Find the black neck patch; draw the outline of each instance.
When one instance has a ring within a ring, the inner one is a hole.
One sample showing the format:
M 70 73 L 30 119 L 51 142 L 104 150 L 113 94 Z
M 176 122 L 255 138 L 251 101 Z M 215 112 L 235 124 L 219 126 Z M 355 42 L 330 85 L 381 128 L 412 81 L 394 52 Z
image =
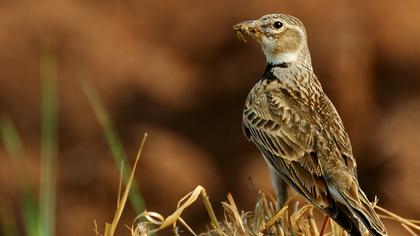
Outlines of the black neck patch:
M 277 77 L 273 74 L 272 69 L 276 67 L 285 68 L 289 67 L 289 64 L 284 62 L 284 63 L 277 64 L 273 64 L 269 63 L 267 65 L 264 73 L 262 77 L 263 79 L 271 81 L 277 79 Z

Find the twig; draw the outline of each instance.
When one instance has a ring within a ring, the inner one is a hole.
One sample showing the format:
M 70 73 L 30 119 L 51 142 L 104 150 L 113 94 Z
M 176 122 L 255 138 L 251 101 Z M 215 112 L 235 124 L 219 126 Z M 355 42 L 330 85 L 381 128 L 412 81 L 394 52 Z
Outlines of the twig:
M 401 217 L 400 216 L 393 213 L 383 208 L 376 205 L 375 208 L 376 208 L 389 215 L 390 217 L 391 215 L 394 219 L 395 220 L 401 223 L 403 223 L 408 226 L 420 231 L 420 226 L 417 225 Z

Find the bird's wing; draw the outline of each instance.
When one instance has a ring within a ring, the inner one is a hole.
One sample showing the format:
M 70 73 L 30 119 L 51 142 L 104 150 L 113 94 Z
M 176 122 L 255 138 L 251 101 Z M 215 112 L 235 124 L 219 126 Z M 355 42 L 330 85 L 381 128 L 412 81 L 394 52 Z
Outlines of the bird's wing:
M 331 204 L 329 200 L 327 184 L 323 175 L 322 171 L 315 148 L 317 128 L 316 115 L 312 114 L 309 107 L 300 104 L 297 98 L 293 99 L 284 96 L 292 96 L 292 94 L 286 91 L 279 91 L 267 93 L 268 110 L 269 115 L 262 117 L 261 113 L 249 107 L 245 107 L 243 120 L 244 124 L 244 132 L 249 139 L 253 141 L 268 161 L 291 186 L 320 208 L 326 208 Z M 283 101 L 288 101 L 288 104 L 284 104 Z
M 290 136 L 291 134 L 281 129 L 275 130 L 268 125 L 274 121 L 270 120 L 266 120 L 259 118 L 254 119 L 250 121 L 255 123 L 244 122 L 244 130 L 249 139 L 253 141 L 273 168 L 280 174 L 287 183 L 318 207 L 323 208 L 328 207 L 328 189 L 317 159 L 316 153 L 308 151 L 303 148 L 304 143 L 297 143 L 295 137 Z

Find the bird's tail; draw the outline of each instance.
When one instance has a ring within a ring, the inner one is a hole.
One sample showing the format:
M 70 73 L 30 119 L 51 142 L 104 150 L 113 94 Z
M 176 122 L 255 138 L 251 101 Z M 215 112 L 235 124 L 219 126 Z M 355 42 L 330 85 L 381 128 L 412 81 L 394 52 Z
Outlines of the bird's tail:
M 371 204 L 365 194 L 358 185 L 359 184 L 354 183 L 353 188 L 346 189 L 349 191 L 343 191 L 339 192 L 342 198 L 337 202 L 338 213 L 339 212 L 338 216 L 340 216 L 340 211 L 343 215 L 354 216 L 346 219 L 349 221 L 351 221 L 349 230 L 356 230 L 353 228 L 357 228 L 358 233 L 354 233 L 347 231 L 352 235 L 359 235 L 365 231 L 366 227 L 372 235 L 377 236 L 388 236 L 384 225 L 381 221 L 373 208 L 372 202 Z
M 386 230 L 383 224 L 374 210 L 372 205 L 364 193 L 360 188 L 356 182 L 352 187 L 347 189 L 344 191 L 338 191 L 334 188 L 330 188 L 335 194 L 335 213 L 332 214 L 335 221 L 347 231 L 350 235 L 354 236 L 358 236 L 363 234 L 366 229 L 374 236 L 387 236 Z
M 335 209 L 329 209 L 331 210 L 329 216 L 345 230 L 349 235 L 354 236 L 362 236 L 361 231 L 357 222 L 357 220 L 351 218 L 352 213 L 349 210 L 346 206 L 336 202 L 335 207 Z
M 359 196 L 360 204 L 358 204 L 354 206 L 351 204 L 349 204 L 353 207 L 352 211 L 363 224 L 369 231 L 372 235 L 377 236 L 387 236 L 387 233 L 384 225 L 379 218 L 379 217 L 374 210 L 372 204 L 368 199 L 364 193 L 359 186 Z

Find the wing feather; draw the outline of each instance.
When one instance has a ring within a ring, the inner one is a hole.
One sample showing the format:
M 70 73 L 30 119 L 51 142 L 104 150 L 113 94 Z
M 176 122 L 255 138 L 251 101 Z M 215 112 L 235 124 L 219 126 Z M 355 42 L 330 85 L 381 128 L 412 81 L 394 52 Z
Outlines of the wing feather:
M 258 115 L 263 113 L 255 111 L 246 105 L 243 118 L 244 129 L 249 133 L 249 139 L 253 141 L 267 160 L 291 186 L 297 191 L 303 194 L 308 200 L 321 209 L 332 208 L 334 203 L 329 195 L 326 181 L 318 157 L 316 143 L 316 138 L 322 128 L 318 126 L 320 122 L 317 119 L 317 115 L 311 110 L 309 106 L 305 105 L 295 98 L 290 100 L 291 95 L 283 90 L 279 92 L 271 92 L 267 94 L 268 110 L 268 115 L 264 116 Z M 280 101 L 291 101 L 288 105 Z M 341 136 L 338 140 L 344 140 Z M 341 145 L 345 148 L 349 145 Z

